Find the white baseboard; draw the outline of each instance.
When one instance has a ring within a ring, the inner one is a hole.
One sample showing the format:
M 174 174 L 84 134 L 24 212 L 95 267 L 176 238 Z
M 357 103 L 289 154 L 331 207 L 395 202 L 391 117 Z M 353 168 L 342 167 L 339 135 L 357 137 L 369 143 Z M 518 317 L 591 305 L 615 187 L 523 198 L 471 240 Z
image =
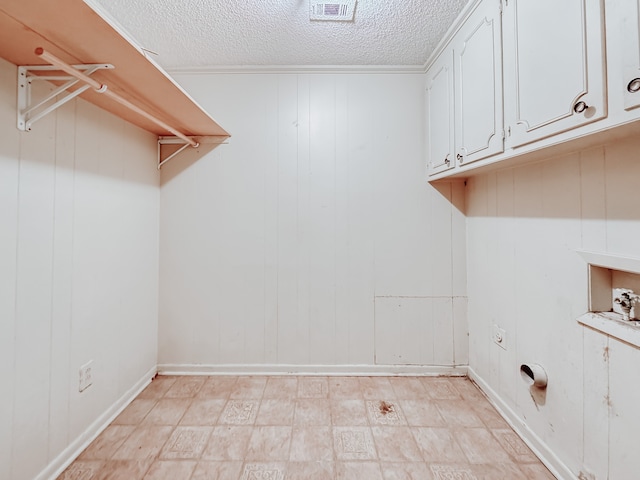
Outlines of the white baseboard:
M 35 478 L 35 480 L 55 480 L 82 452 L 124 409 L 150 382 L 157 372 L 156 366 L 144 374 L 142 378 L 126 392 L 106 411 L 101 415 L 42 471 Z
M 541 438 L 528 427 L 528 426 L 519 416 L 472 368 L 468 366 L 468 377 L 474 381 L 487 396 L 489 400 L 507 422 L 558 480 L 577 480 L 576 475 L 557 456 Z
M 261 364 L 242 365 L 238 364 L 206 365 L 194 364 L 159 364 L 158 369 L 158 374 L 163 375 L 287 375 L 350 376 L 386 376 L 390 375 L 419 376 L 467 376 L 467 366 L 396 365 L 319 365 Z

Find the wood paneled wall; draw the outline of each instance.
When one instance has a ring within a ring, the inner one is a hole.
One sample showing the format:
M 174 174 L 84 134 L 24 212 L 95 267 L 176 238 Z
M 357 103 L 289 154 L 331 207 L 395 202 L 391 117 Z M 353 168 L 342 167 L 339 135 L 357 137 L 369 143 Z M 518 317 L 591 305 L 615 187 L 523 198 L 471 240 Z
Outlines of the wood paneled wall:
M 155 365 L 157 353 L 157 286 L 158 270 L 159 176 L 155 167 L 155 137 L 77 99 L 36 123 L 31 133 L 16 130 L 17 67 L 0 60 L 0 282 L 0 479 L 32 480 L 100 416 L 110 408 Z M 78 392 L 79 366 L 93 359 L 93 385 L 83 393 Z M 41 93 L 52 87 L 42 84 L 34 88 Z
M 161 278 L 159 363 L 172 366 L 243 365 L 250 368 L 268 365 L 393 365 L 418 364 L 446 366 L 467 364 L 464 190 L 462 183 L 435 188 L 425 180 L 423 101 L 425 80 L 421 74 L 366 74 L 362 73 L 274 74 L 230 74 L 176 75 L 177 79 L 233 135 L 229 142 L 196 160 L 192 152 L 163 166 L 161 193 Z
M 577 477 L 582 472 L 588 478 L 633 479 L 640 469 L 640 457 L 629 447 L 638 436 L 637 407 L 640 402 L 640 350 L 629 345 L 578 324 L 575 319 L 588 309 L 587 265 L 574 250 L 581 249 L 640 258 L 640 188 L 640 139 L 629 139 L 536 164 L 485 175 L 470 180 L 467 188 L 468 276 L 470 346 L 470 366 Z M 526 362 L 540 363 L 548 371 L 549 383 L 544 404 L 536 405 L 519 374 L 519 365 Z M 491 330 L 494 323 L 506 329 L 506 352 L 493 343 Z

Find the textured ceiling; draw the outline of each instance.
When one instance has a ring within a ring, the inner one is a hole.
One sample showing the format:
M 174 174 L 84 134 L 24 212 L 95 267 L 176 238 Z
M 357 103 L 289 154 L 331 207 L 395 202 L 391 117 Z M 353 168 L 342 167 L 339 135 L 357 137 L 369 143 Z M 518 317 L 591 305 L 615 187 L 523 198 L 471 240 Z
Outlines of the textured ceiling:
M 91 0 L 87 3 L 96 4 L 131 35 L 141 47 L 159 54 L 152 57 L 165 68 L 172 69 L 189 67 L 291 65 L 301 66 L 316 65 L 423 65 L 468 0 L 358 0 L 354 22 L 321 22 L 309 20 L 309 0 Z

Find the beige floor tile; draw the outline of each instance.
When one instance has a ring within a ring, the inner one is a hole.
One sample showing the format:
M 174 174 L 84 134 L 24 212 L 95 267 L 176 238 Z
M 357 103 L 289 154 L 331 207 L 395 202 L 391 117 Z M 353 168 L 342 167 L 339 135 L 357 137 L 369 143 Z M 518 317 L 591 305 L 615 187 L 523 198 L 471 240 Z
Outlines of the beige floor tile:
M 104 470 L 104 462 L 97 460 L 79 460 L 74 462 L 59 476 L 57 480 L 93 480 L 97 478 L 100 472 Z
M 267 377 L 245 376 L 181 377 L 161 376 L 156 378 L 82 454 L 58 480 L 181 480 L 335 480 L 339 479 L 360 480 L 554 480 L 551 474 L 497 412 L 475 385 L 465 378 L 419 377 L 341 377 L 289 376 Z
M 471 466 L 464 464 L 431 464 L 429 466 L 434 480 L 478 480 L 472 471 Z M 494 479 L 497 480 L 509 480 L 507 479 Z
M 152 460 L 112 460 L 105 462 L 104 466 L 97 478 L 97 480 L 142 480 L 144 476 L 153 462 Z
M 398 402 L 394 401 L 390 402 L 370 400 L 365 401 L 368 418 L 371 425 L 407 425 L 407 421 L 402 410 L 399 406 Z
M 178 379 L 169 389 L 164 396 L 166 398 L 194 398 L 204 384 L 206 379 L 204 377 L 190 376 L 186 376 Z
M 417 400 L 400 400 L 398 403 L 401 409 L 404 414 L 408 424 L 412 426 L 421 426 L 442 427 L 446 426 L 446 423 L 440 412 L 435 404 L 429 401 Z
M 336 467 L 336 480 L 354 480 L 358 479 L 375 480 L 384 480 L 381 473 L 380 465 L 376 462 L 337 462 Z
M 396 398 L 401 399 L 424 399 L 429 398 L 427 391 L 420 379 L 415 377 L 391 377 L 389 380 L 396 395 Z
M 500 416 L 492 405 L 485 399 L 482 401 L 476 401 L 468 402 L 473 410 L 487 428 L 496 429 L 510 429 L 508 423 Z
M 330 399 L 331 417 L 331 421 L 334 426 L 349 426 L 368 425 L 368 420 L 364 401 L 361 399 Z
M 240 461 L 244 460 L 253 429 L 249 426 L 218 426 L 213 429 L 208 443 L 203 452 L 202 457 L 203 460 L 227 461 Z
M 297 399 L 296 404 L 294 418 L 294 425 L 321 426 L 331 424 L 331 416 L 330 401 L 327 399 L 310 399 Z
M 155 459 L 169 437 L 173 428 L 168 426 L 141 425 L 137 427 L 116 451 L 112 458 L 119 460 L 140 460 Z
M 333 462 L 320 462 L 314 461 L 312 462 L 290 462 L 287 466 L 286 480 L 333 480 L 335 477 L 335 468 Z
M 196 395 L 197 398 L 213 400 L 214 399 L 228 399 L 239 377 L 231 376 L 214 377 L 216 376 L 207 379 Z
M 376 448 L 380 461 L 393 462 L 419 462 L 423 460 L 421 452 L 417 445 L 409 427 L 382 427 L 372 426 L 371 428 Z
M 363 398 L 359 379 L 356 377 L 329 377 L 329 396 L 333 399 L 358 399 Z
M 266 385 L 267 380 L 266 377 L 252 377 L 239 377 L 237 381 L 231 390 L 229 398 L 234 399 L 257 399 L 257 400 L 261 399 Z
M 295 462 L 309 462 L 314 461 L 324 463 L 333 461 L 333 437 L 331 427 L 293 427 L 289 460 Z
M 528 478 L 514 463 L 495 463 L 493 464 L 477 464 L 470 467 L 473 473 L 478 480 L 494 480 L 498 479 L 521 480 L 528 480 Z
M 523 472 L 528 480 L 555 480 L 555 478 L 547 468 L 543 464 L 539 463 L 537 464 L 533 464 L 519 465 L 520 470 Z
M 178 426 L 174 430 L 161 451 L 159 458 L 164 460 L 191 459 L 196 460 L 200 458 L 204 449 L 208 442 L 211 433 L 213 429 L 212 427 Z
M 196 462 L 188 461 L 157 461 L 152 464 L 144 478 L 144 480 L 189 480 L 196 465 Z
M 260 405 L 255 423 L 256 425 L 289 426 L 293 424 L 293 419 L 295 411 L 295 401 L 286 399 L 263 399 Z
M 511 429 L 494 429 L 490 431 L 504 449 L 511 457 L 514 462 L 519 463 L 539 463 L 539 459 L 534 454 L 518 435 Z
M 80 460 L 106 460 L 111 458 L 116 451 L 136 428 L 134 425 L 110 425 L 99 435 L 79 457 Z
M 263 461 L 267 462 L 274 461 L 287 461 L 289 457 L 289 452 L 292 433 L 292 427 L 288 426 L 256 426 L 253 430 L 245 457 L 246 461 Z
M 440 413 L 449 427 L 484 427 L 485 425 L 474 411 L 464 400 L 439 400 L 434 401 Z
M 422 462 L 411 462 L 389 463 L 382 462 L 381 465 L 382 472 L 384 480 L 433 480 L 432 474 L 426 463 Z
M 462 398 L 459 392 L 451 381 L 446 378 L 422 377 L 421 380 L 430 398 L 434 399 L 445 400 L 460 399 Z
M 120 425 L 138 425 L 152 409 L 156 405 L 157 401 L 156 399 L 136 398 L 119 414 L 113 422 L 113 424 Z
M 162 397 L 177 380 L 177 377 L 171 376 L 156 376 L 151 382 L 140 394 L 137 398 L 145 398 L 158 399 Z
M 474 464 L 481 463 L 507 463 L 511 461 L 508 455 L 489 431 L 484 428 L 466 428 L 452 431 L 454 436 L 470 463 Z
M 142 422 L 142 424 L 151 425 L 177 425 L 191 403 L 191 399 L 181 399 L 161 398 L 146 416 Z
M 298 383 L 298 377 L 269 377 L 267 381 L 263 395 L 263 399 L 295 399 L 297 395 Z
M 370 427 L 333 427 L 333 434 L 335 458 L 342 461 L 357 460 L 377 460 L 377 455 Z
M 412 432 L 419 448 L 421 449 L 424 460 L 428 463 L 444 463 L 467 462 L 466 458 L 460 447 L 454 438 L 450 430 L 446 428 L 422 427 L 412 427 Z
M 390 401 L 396 399 L 396 396 L 388 377 L 360 377 L 359 380 L 362 394 L 365 399 Z
M 315 399 L 326 398 L 328 397 L 329 389 L 328 379 L 324 377 L 302 377 L 298 379 L 298 391 L 297 396 L 301 399 Z
M 247 463 L 244 467 L 241 478 L 241 480 L 284 480 L 286 473 L 286 463 Z
M 179 422 L 180 425 L 192 425 L 211 426 L 216 425 L 223 409 L 226 404 L 225 399 L 214 399 L 210 400 L 200 399 L 194 399 Z
M 226 405 L 221 414 L 218 423 L 224 425 L 250 425 L 254 424 L 259 408 L 259 400 L 229 400 Z
M 451 377 L 449 380 L 456 389 L 464 399 L 469 400 L 473 400 L 481 402 L 486 402 L 487 400 L 483 393 L 481 391 L 469 378 L 465 377 Z
M 228 462 L 222 462 L 200 461 L 196 467 L 191 480 L 238 480 L 242 471 L 243 463 L 242 461 Z

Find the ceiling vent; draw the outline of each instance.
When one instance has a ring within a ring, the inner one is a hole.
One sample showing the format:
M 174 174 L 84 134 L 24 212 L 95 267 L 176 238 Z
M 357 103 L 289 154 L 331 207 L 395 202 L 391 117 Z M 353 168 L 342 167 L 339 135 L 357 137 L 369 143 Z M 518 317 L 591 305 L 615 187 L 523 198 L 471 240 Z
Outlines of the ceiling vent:
M 329 3 L 321 3 L 316 0 L 310 0 L 310 20 L 325 21 L 353 21 L 355 9 L 356 0 L 343 0 L 339 2 Z

